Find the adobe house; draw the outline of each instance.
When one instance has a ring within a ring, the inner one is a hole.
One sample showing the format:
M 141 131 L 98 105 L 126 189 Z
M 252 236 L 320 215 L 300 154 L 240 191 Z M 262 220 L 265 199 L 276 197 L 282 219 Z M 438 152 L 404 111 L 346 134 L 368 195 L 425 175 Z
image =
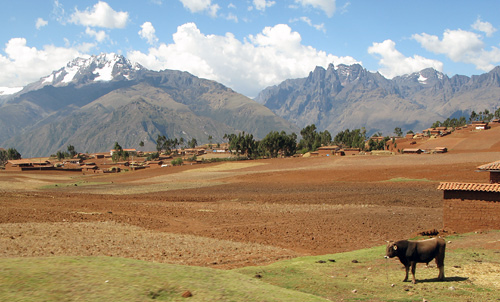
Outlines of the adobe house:
M 424 151 L 422 149 L 416 148 L 405 148 L 407 149 L 403 149 L 402 152 L 404 154 L 420 154 Z
M 492 163 L 486 164 L 478 167 L 478 171 L 485 171 L 490 173 L 489 183 L 475 183 L 443 182 L 439 184 L 438 189 L 443 191 L 443 228 L 462 233 L 479 230 L 496 229 L 500 229 L 500 160 Z
M 447 152 L 447 148 L 445 147 L 438 147 L 434 148 L 433 152 L 436 153 L 445 153 Z
M 430 128 L 423 130 L 424 136 L 440 136 L 442 134 L 441 130 L 439 130 L 436 128 Z
M 339 150 L 344 152 L 344 155 L 350 156 L 353 155 L 358 155 L 361 151 L 361 149 L 359 148 L 344 148 L 343 150 Z
M 340 147 L 335 145 L 331 146 L 324 146 L 320 147 L 317 149 L 318 155 L 322 156 L 333 155 L 338 151 L 340 150 Z
M 21 159 L 17 160 L 8 160 L 8 161 L 5 165 L 5 170 L 8 171 L 17 171 L 38 170 L 45 170 L 54 169 L 53 165 L 48 161 L 39 161 L 41 162 L 32 161 L 28 159 Z

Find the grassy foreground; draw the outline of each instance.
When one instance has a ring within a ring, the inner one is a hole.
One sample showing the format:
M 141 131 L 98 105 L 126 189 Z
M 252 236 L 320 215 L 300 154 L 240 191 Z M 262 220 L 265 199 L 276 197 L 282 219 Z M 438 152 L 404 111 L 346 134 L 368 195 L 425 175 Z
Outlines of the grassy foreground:
M 385 246 L 338 254 L 299 258 L 278 262 L 268 266 L 244 268 L 228 271 L 205 268 L 155 263 L 129 259 L 109 257 L 59 257 L 37 258 L 0 258 L 0 301 L 188 301 L 380 301 L 490 301 L 500 299 L 498 276 L 500 269 L 500 254 L 495 250 L 472 248 L 448 250 L 445 261 L 445 282 L 435 282 L 439 270 L 434 266 L 427 268 L 422 264 L 417 265 L 417 284 L 403 283 L 404 269 L 396 259 L 384 260 Z M 468 236 L 447 237 L 447 240 L 459 241 Z M 186 298 L 181 296 L 188 290 L 193 296 Z

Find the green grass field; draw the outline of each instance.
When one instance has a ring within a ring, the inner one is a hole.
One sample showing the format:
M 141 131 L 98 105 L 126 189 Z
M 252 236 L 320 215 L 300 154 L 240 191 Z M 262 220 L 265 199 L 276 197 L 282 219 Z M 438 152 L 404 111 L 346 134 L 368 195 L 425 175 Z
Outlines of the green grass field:
M 492 301 L 500 299 L 500 287 L 498 280 L 500 269 L 500 255 L 496 250 L 473 248 L 447 250 L 445 262 L 445 282 L 435 282 L 439 270 L 434 266 L 427 268 L 422 263 L 417 266 L 417 285 L 402 281 L 404 274 L 403 266 L 395 259 L 384 260 L 385 245 L 372 248 L 337 254 L 297 258 L 259 267 L 248 267 L 232 270 L 218 270 L 209 268 L 164 264 L 113 257 L 58 257 L 36 258 L 0 258 L 0 301 L 7 301 L 181 301 L 370 301 L 476 301 Z M 474 234 L 464 236 L 448 237 L 447 240 L 460 241 Z M 181 297 L 187 290 L 193 295 L 188 298 Z

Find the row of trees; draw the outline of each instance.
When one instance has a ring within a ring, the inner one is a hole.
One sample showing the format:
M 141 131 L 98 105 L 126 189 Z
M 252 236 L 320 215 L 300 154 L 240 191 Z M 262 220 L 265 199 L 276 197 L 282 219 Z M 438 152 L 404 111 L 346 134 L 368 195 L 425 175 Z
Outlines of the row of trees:
M 288 134 L 284 131 L 279 132 L 277 131 L 272 131 L 265 136 L 261 141 L 256 141 L 252 134 L 248 134 L 244 132 L 237 134 L 225 134 L 223 138 L 228 140 L 229 148 L 231 150 L 236 150 L 251 158 L 264 157 L 262 156 L 273 157 L 278 157 L 280 154 L 284 156 L 291 156 L 295 154 L 297 150 L 297 135 L 294 133 Z
M 330 133 L 326 130 L 318 133 L 315 124 L 307 126 L 301 130 L 300 134 L 301 134 L 302 138 L 299 143 L 298 148 L 303 152 L 312 151 L 316 150 L 323 145 L 328 145 L 332 142 L 332 137 Z
M 171 154 L 172 150 L 177 148 L 179 146 L 184 145 L 185 141 L 184 142 L 184 138 L 177 139 L 177 138 L 172 139 L 168 138 L 164 135 L 158 135 L 156 142 L 156 148 L 159 153 L 163 152 L 167 154 Z M 194 138 L 193 138 L 187 142 L 187 146 L 190 148 L 195 148 L 198 144 L 196 139 Z M 209 139 L 211 139 L 211 136 L 209 136 Z
M 235 150 L 241 154 L 250 158 L 288 156 L 292 156 L 298 152 L 305 153 L 311 151 L 316 151 L 319 147 L 329 145 L 333 143 L 341 146 L 345 148 L 359 148 L 362 150 L 366 150 L 366 128 L 340 131 L 332 140 L 332 136 L 327 130 L 318 132 L 315 124 L 307 126 L 301 130 L 301 140 L 297 143 L 298 136 L 294 133 L 288 134 L 284 131 L 272 131 L 259 141 L 254 138 L 253 134 L 243 132 L 236 134 L 225 134 L 223 138 L 228 141 L 228 149 Z M 171 154 L 172 150 L 185 143 L 182 137 L 179 141 L 177 138 L 171 139 L 165 137 L 167 136 L 158 135 L 157 141 L 157 152 L 152 155 L 152 159 L 157 158 L 160 153 Z M 369 140 L 369 150 L 379 150 L 385 148 L 385 142 L 389 139 L 388 137 L 383 140 Z M 189 147 L 194 148 L 197 143 L 195 139 L 193 139 L 187 143 Z M 209 140 L 213 139 L 210 135 Z
M 432 128 L 441 127 L 453 127 L 453 128 L 465 126 L 469 122 L 478 121 L 482 121 L 489 122 L 495 118 L 500 118 L 500 107 L 495 112 L 491 112 L 487 109 L 484 110 L 477 113 L 474 111 L 472 111 L 468 119 L 464 116 L 457 118 L 448 118 L 443 122 L 437 121 L 433 123 Z
M 68 145 L 67 147 L 67 151 L 57 151 L 56 156 L 58 160 L 61 160 L 67 158 L 74 158 L 78 153 L 77 151 L 76 153 L 75 147 L 72 145 Z
M 6 164 L 8 160 L 16 160 L 21 159 L 21 154 L 14 148 L 9 148 L 6 150 L 0 150 L 0 165 L 2 165 L 2 166 Z

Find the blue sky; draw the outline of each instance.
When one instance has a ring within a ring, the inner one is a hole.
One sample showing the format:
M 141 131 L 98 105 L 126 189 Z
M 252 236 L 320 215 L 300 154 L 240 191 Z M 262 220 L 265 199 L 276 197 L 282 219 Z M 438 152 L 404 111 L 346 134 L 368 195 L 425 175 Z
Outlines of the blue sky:
M 0 17 L 0 87 L 19 87 L 35 81 L 64 66 L 74 58 L 112 52 L 120 54 L 153 70 L 172 69 L 187 71 L 197 76 L 215 80 L 251 98 L 267 86 L 275 85 L 288 78 L 304 77 L 317 66 L 359 63 L 372 72 L 379 72 L 388 78 L 432 67 L 450 76 L 457 74 L 470 76 L 487 72 L 500 63 L 499 18 L 500 2 L 495 0 L 475 1 L 409 1 L 279 0 L 141 0 L 72 1 L 66 0 L 3 1 Z

